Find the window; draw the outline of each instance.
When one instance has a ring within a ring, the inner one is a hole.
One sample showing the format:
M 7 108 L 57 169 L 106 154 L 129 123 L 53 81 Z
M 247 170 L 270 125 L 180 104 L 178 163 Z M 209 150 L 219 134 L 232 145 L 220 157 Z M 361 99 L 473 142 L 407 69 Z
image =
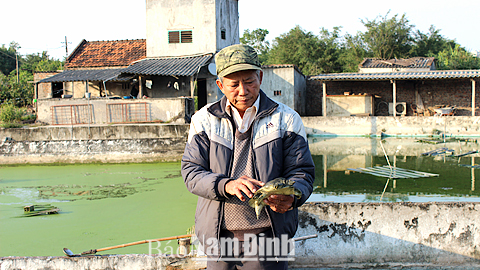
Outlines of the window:
M 222 28 L 221 31 L 221 39 L 224 40 L 226 39 L 226 30 Z
M 274 96 L 281 96 L 281 90 L 275 90 L 274 92 Z
M 192 43 L 193 41 L 193 32 L 190 30 L 185 30 L 181 31 L 169 31 L 168 34 L 168 43 Z

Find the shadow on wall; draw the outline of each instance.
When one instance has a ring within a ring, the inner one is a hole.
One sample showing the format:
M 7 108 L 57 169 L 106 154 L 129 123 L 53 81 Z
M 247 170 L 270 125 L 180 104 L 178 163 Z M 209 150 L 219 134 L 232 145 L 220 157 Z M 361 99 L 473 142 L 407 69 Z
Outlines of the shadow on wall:
M 296 237 L 305 235 L 318 234 L 318 238 L 302 241 L 296 244 L 294 267 L 347 265 L 352 264 L 371 265 L 399 263 L 406 264 L 443 265 L 465 265 L 478 264 L 480 260 L 478 230 L 476 217 L 471 216 L 477 212 L 478 204 L 472 203 L 367 203 L 308 203 L 301 208 L 299 215 L 299 226 Z M 437 216 L 444 216 L 444 220 L 440 221 Z

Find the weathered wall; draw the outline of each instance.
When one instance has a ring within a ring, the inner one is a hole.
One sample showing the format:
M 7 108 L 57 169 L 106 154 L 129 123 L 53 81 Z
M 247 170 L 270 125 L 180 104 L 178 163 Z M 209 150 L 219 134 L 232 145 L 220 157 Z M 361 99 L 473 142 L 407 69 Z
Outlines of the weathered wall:
M 22 269 L 37 270 L 46 270 L 44 269 L 58 270 L 62 269 L 66 270 L 103 269 L 130 270 L 135 269 L 151 270 L 174 269 L 201 269 L 205 267 L 205 263 L 194 262 L 190 257 L 163 256 L 159 255 L 132 254 L 130 255 L 109 255 L 105 256 L 61 257 L 6 257 L 0 258 L 0 269 L 5 270 L 17 270 Z
M 415 103 L 415 92 L 417 90 L 425 107 L 432 107 L 436 105 L 454 106 L 457 108 L 456 115 L 464 116 L 471 116 L 471 104 L 472 84 L 469 79 L 452 79 L 450 80 L 401 81 L 396 81 L 397 87 L 396 98 L 397 102 L 407 102 L 407 115 L 413 115 L 411 105 Z M 334 81 L 326 83 L 327 91 L 327 95 L 343 95 L 344 92 L 349 92 L 356 95 L 361 94 L 368 94 L 376 97 L 375 102 L 376 110 L 375 115 L 384 116 L 388 116 L 388 107 L 379 105 L 382 102 L 393 102 L 393 85 L 388 81 Z M 310 116 L 317 116 L 322 115 L 322 82 L 315 80 L 307 80 L 307 104 L 306 113 Z M 480 100 L 480 93 L 476 90 L 476 101 Z M 476 78 L 476 85 L 479 85 L 480 80 Z
M 300 208 L 298 229 L 296 237 L 317 234 L 317 238 L 295 242 L 295 260 L 288 263 L 291 268 L 311 267 L 320 268 L 324 267 L 369 269 L 373 268 L 394 269 L 414 267 L 425 269 L 477 269 L 480 262 L 480 227 L 480 203 L 464 203 L 460 202 L 444 203 L 307 203 Z M 0 266 L 1 270 L 20 269 L 167 269 L 166 266 L 176 266 L 182 269 L 198 269 L 206 266 L 195 262 L 188 257 L 184 259 L 178 257 L 140 254 L 114 255 L 71 257 L 8 257 L 0 258 Z
M 386 135 L 395 136 L 425 136 L 443 133 L 449 135 L 453 135 L 480 136 L 480 117 L 457 116 L 429 117 L 385 117 L 381 116 L 367 117 L 351 116 L 353 117 L 330 117 L 301 117 L 306 128 L 307 134 L 314 135 L 321 135 L 325 136 L 334 135 L 376 136 Z
M 192 1 L 178 0 L 148 0 L 146 7 L 147 9 L 146 14 L 147 26 L 146 30 L 147 40 L 147 57 L 184 56 L 205 53 L 214 53 L 222 48 L 232 44 L 239 43 L 238 12 L 238 1 L 234 0 L 196 0 Z M 193 43 L 168 43 L 168 31 L 178 31 L 180 30 L 192 30 L 193 38 Z M 221 39 L 221 30 L 225 30 L 226 35 L 225 39 Z
M 94 126 L 90 127 L 84 126 L 63 127 L 53 126 L 33 128 L 5 129 L 0 129 L 0 164 L 45 163 L 77 163 L 100 162 L 110 163 L 129 162 L 145 162 L 176 161 L 180 160 L 184 150 L 189 128 L 189 125 L 144 124 L 142 125 L 126 125 Z M 5 140 L 9 137 L 13 140 Z
M 326 100 L 326 104 L 327 116 L 349 116 L 359 114 L 375 115 L 374 114 L 373 97 L 366 95 L 328 95 Z
M 293 109 L 295 109 L 295 91 L 294 84 L 295 86 L 294 67 L 288 68 L 265 67 L 263 70 L 263 80 L 260 88 L 264 91 L 267 96 L 274 100 L 282 103 L 288 106 Z M 282 95 L 275 95 L 275 91 L 280 91 Z
M 36 94 L 35 94 L 34 98 L 47 98 L 52 96 L 52 83 L 39 83 L 37 86 Z M 34 75 L 34 81 L 37 82 L 43 79 L 50 77 L 59 73 L 60 72 L 35 72 Z
M 122 112 L 110 112 L 106 109 L 108 105 L 121 104 L 146 103 L 146 113 L 142 117 L 146 117 L 145 121 L 168 122 L 181 124 L 190 122 L 190 118 L 194 111 L 193 108 L 194 105 L 192 100 L 187 98 L 139 99 L 117 99 L 99 98 L 85 99 L 42 99 L 37 101 L 37 120 L 49 124 L 54 124 L 60 120 L 53 119 L 52 112 L 52 106 L 59 106 L 84 105 L 90 105 L 92 118 L 91 119 L 91 124 L 107 124 L 112 122 L 112 119 L 121 119 Z M 71 113 L 64 116 L 70 120 Z M 88 112 L 83 113 L 87 119 Z M 61 114 L 55 117 L 61 118 Z
M 318 234 L 318 238 L 311 239 L 296 245 L 296 266 L 310 266 L 321 267 L 325 266 L 370 265 L 408 264 L 409 263 L 446 266 L 474 264 L 478 266 L 480 259 L 480 229 L 478 225 L 480 221 L 480 203 L 436 203 L 308 203 L 300 208 L 298 236 Z

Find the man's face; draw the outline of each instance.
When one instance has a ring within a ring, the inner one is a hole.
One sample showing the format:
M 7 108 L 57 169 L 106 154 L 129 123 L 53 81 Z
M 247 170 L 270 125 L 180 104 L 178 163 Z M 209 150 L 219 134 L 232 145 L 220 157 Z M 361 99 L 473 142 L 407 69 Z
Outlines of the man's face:
M 256 100 L 258 96 L 260 91 L 260 87 L 263 77 L 263 73 L 261 70 L 258 76 L 256 70 L 245 70 L 230 74 L 224 77 L 223 83 L 219 80 L 216 81 L 218 86 L 225 95 L 232 105 L 236 107 L 242 117 L 246 109 L 252 106 Z

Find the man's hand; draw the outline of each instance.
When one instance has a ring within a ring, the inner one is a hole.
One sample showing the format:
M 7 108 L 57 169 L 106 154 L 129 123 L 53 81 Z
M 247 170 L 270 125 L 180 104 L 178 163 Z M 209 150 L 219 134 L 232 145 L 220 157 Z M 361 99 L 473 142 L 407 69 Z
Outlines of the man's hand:
M 270 208 L 274 211 L 282 214 L 288 211 L 293 207 L 294 197 L 293 195 L 271 195 L 266 199 L 264 201 L 265 203 L 270 206 Z
M 235 180 L 229 181 L 225 186 L 225 190 L 228 194 L 237 196 L 241 201 L 245 201 L 247 199 L 242 193 L 242 192 L 250 198 L 252 197 L 254 193 L 257 189 L 257 186 L 263 186 L 264 184 L 263 182 L 250 178 L 246 176 L 243 176 Z

